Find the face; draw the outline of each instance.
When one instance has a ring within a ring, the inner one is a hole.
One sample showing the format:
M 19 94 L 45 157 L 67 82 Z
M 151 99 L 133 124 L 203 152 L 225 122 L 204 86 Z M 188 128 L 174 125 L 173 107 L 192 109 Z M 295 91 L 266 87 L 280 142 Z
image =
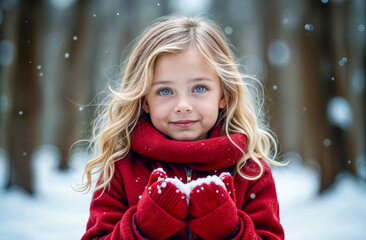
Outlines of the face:
M 219 110 L 225 107 L 225 100 L 223 96 L 219 78 L 215 71 L 211 69 L 202 56 L 195 48 L 191 48 L 180 54 L 173 54 L 160 56 L 155 64 L 152 86 L 147 95 L 144 107 L 144 111 L 150 114 L 151 120 L 155 128 L 172 139 L 184 141 L 191 141 L 203 139 L 207 137 L 207 133 L 216 123 L 218 116 Z

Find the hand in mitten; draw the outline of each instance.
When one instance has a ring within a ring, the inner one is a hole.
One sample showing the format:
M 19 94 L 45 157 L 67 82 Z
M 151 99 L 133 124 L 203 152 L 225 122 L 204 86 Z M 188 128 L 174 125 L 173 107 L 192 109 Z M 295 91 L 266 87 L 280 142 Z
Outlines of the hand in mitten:
M 224 239 L 235 234 L 239 223 L 239 219 L 235 203 L 235 196 L 232 177 L 228 174 L 220 175 L 220 178 L 213 178 L 213 180 L 207 183 L 203 183 L 194 187 L 190 194 L 189 217 L 188 224 L 192 231 L 205 239 Z
M 152 239 L 165 239 L 169 237 L 186 226 L 186 220 L 188 209 L 186 195 L 180 191 L 178 189 L 174 184 L 165 181 L 166 177 L 165 173 L 156 169 L 151 175 L 147 187 L 143 193 L 137 207 L 135 217 L 137 228 L 145 236 Z

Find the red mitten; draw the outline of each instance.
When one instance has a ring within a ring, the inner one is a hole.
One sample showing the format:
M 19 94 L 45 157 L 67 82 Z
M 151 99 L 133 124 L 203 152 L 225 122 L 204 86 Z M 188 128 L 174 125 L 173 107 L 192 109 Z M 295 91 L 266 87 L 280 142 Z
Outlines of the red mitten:
M 232 177 L 228 174 L 222 174 L 219 178 L 211 177 L 212 179 L 194 187 L 190 194 L 189 217 L 188 224 L 192 231 L 205 239 L 224 239 L 235 234 L 239 223 L 239 219 L 236 206 L 234 201 L 235 197 Z M 226 189 L 222 186 L 225 185 Z
M 137 207 L 135 217 L 137 228 L 145 236 L 150 239 L 165 239 L 187 226 L 186 225 L 186 220 L 188 208 L 186 195 L 180 191 L 178 189 L 174 184 L 165 181 L 166 175 L 163 171 L 155 170 L 151 175 L 147 187 L 143 193 Z

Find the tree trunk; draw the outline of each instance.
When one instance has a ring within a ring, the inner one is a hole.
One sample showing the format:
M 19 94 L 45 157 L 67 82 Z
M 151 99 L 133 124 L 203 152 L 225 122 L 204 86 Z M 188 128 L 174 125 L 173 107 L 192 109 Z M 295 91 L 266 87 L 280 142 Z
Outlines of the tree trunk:
M 5 148 L 7 141 L 5 131 L 6 133 L 6 128 L 10 105 L 9 85 L 12 82 L 8 80 L 14 75 L 16 70 L 15 57 L 16 52 L 16 48 L 15 44 L 17 40 L 17 29 L 18 13 L 19 9 L 15 5 L 12 9 L 8 9 L 5 11 L 3 11 L 3 19 L 0 25 L 0 40 L 2 44 L 1 55 L 2 60 L 0 66 L 0 148 L 6 149 Z M 4 50 L 4 42 L 6 47 Z
M 7 144 L 6 149 L 8 153 L 10 161 L 10 173 L 7 188 L 16 185 L 24 189 L 29 193 L 33 193 L 32 178 L 31 156 L 39 141 L 39 132 L 40 98 L 41 94 L 38 74 L 36 65 L 39 47 L 39 24 L 41 21 L 41 0 L 33 1 L 19 1 L 18 39 L 17 44 L 17 54 L 15 62 L 17 71 L 11 76 L 10 93 L 11 104 L 9 115 L 7 130 Z
M 263 50 L 262 57 L 264 60 L 266 67 L 266 75 L 264 84 L 265 90 L 265 98 L 270 99 L 267 101 L 268 113 L 270 118 L 270 124 L 271 128 L 275 129 L 276 134 L 280 143 L 283 138 L 282 134 L 282 130 L 280 110 L 280 103 L 279 105 L 280 98 L 278 89 L 281 88 L 279 80 L 280 75 L 281 71 L 281 66 L 276 67 L 271 64 L 267 55 L 269 46 L 275 41 L 280 39 L 280 20 L 281 1 L 275 0 L 277 1 L 260 1 L 258 6 L 261 10 L 262 16 L 263 17 L 262 24 Z
M 56 144 L 59 150 L 60 150 L 61 158 L 59 166 L 60 169 L 67 169 L 70 150 L 74 142 L 81 137 L 80 125 L 84 108 L 82 105 L 85 101 L 86 92 L 87 88 L 88 72 L 87 66 L 89 49 L 87 43 L 90 36 L 89 33 L 88 19 L 92 21 L 91 16 L 88 16 L 88 1 L 84 0 L 81 0 L 76 3 L 73 16 L 75 24 L 70 28 L 72 29 L 65 34 L 68 36 L 68 42 L 67 46 L 69 51 L 65 51 L 64 61 L 65 63 L 65 73 L 62 80 L 61 89 L 61 119 L 59 123 Z
M 313 2 L 309 7 L 315 16 L 308 15 L 316 24 L 313 32 L 305 32 L 303 40 L 304 68 L 303 72 L 306 95 L 305 104 L 308 110 L 305 115 L 308 124 L 304 127 L 304 143 L 305 147 L 302 154 L 309 158 L 315 158 L 318 162 L 320 166 L 321 178 L 321 185 L 320 190 L 322 191 L 330 187 L 334 182 L 337 174 L 342 171 L 347 170 L 355 174 L 355 170 L 349 162 L 349 160 L 354 151 L 350 150 L 351 142 L 346 139 L 346 134 L 345 130 L 336 125 L 332 125 L 327 114 L 329 101 L 334 97 L 340 96 L 346 98 L 348 86 L 347 83 L 350 79 L 347 75 L 348 70 L 346 64 L 341 67 L 338 62 L 342 57 L 347 55 L 348 42 L 347 39 L 347 22 L 343 19 L 348 19 L 346 15 L 348 8 L 346 3 L 331 3 L 326 5 Z

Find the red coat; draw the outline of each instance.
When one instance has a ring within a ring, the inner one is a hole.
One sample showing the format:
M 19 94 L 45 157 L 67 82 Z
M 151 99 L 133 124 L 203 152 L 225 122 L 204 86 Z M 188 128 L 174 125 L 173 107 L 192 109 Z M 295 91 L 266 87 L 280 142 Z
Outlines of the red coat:
M 133 218 L 139 198 L 148 182 L 151 172 L 158 167 L 163 168 L 166 172 L 168 177 L 177 177 L 186 184 L 188 178 L 187 173 L 191 171 L 193 180 L 211 175 L 220 175 L 221 172 L 233 170 L 236 162 L 242 157 L 242 153 L 232 144 L 227 136 L 220 136 L 220 127 L 214 128 L 207 139 L 198 141 L 186 142 L 167 139 L 146 121 L 142 120 L 133 131 L 131 151 L 128 155 L 115 163 L 115 171 L 110 185 L 105 191 L 99 190 L 94 193 L 90 208 L 90 217 L 87 224 L 87 229 L 82 239 L 145 239 L 138 234 L 135 228 Z M 251 181 L 243 179 L 238 174 L 234 178 L 234 182 L 238 214 L 242 222 L 238 235 L 234 239 L 244 239 L 248 240 L 255 239 L 284 239 L 284 232 L 279 219 L 279 208 L 274 181 L 269 166 L 263 161 L 265 172 L 259 180 Z M 246 147 L 246 137 L 241 134 L 231 134 L 231 138 L 245 151 Z M 257 175 L 258 167 L 250 159 L 245 166 L 244 172 L 249 175 Z M 183 229 L 171 237 L 171 239 L 188 239 L 187 230 Z M 200 239 L 197 235 L 193 234 L 193 239 Z M 167 214 L 166 218 L 172 217 Z

